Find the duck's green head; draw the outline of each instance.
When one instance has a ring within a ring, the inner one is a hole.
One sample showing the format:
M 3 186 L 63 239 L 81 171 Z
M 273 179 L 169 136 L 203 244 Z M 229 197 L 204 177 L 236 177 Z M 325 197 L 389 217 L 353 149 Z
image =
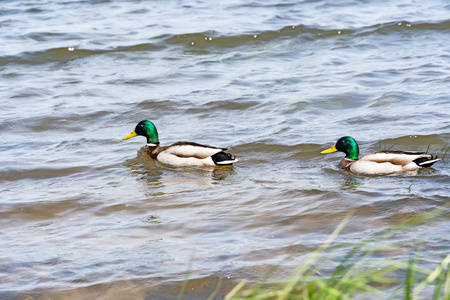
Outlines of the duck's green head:
M 125 140 L 139 135 L 143 136 L 147 138 L 147 144 L 155 144 L 155 145 L 159 144 L 158 132 L 154 124 L 148 120 L 144 120 L 139 122 L 136 126 L 135 130 L 131 133 L 123 138 L 123 140 Z
M 357 143 L 353 138 L 349 136 L 345 136 L 340 138 L 333 147 L 330 148 L 321 152 L 323 154 L 330 153 L 338 151 L 344 152 L 346 155 L 345 159 L 353 160 L 357 160 L 359 156 L 359 148 Z

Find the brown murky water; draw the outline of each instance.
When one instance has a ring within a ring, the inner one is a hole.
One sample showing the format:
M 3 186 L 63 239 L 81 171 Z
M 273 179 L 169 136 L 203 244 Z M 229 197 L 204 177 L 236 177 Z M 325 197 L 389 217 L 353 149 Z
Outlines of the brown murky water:
M 284 260 L 299 252 L 306 253 L 321 244 L 351 210 L 354 215 L 335 243 L 353 245 L 382 230 L 448 203 L 450 194 L 448 157 L 415 176 L 358 177 L 336 169 L 342 154 L 319 155 L 340 137 L 349 134 L 358 140 L 362 154 L 384 148 L 427 151 L 440 154 L 450 143 L 450 20 L 450 6 L 444 1 L 390 1 L 379 4 L 348 0 L 335 3 L 320 1 L 228 2 L 214 5 L 200 1 L 3 1 L 0 10 L 0 127 L 1 143 L 0 190 L 0 299 L 175 299 L 186 276 L 190 272 L 185 299 L 204 299 L 213 294 L 220 299 L 245 277 L 251 283 L 282 262 L 285 267 L 270 275 L 280 279 L 304 259 L 303 254 Z M 155 164 L 143 151 L 144 138 L 121 141 L 142 118 L 156 123 L 162 144 L 188 140 L 230 147 L 240 161 L 232 168 L 214 169 L 196 168 L 180 170 Z M 437 264 L 450 249 L 448 216 L 411 230 L 385 243 L 405 247 L 389 254 L 389 259 L 409 260 L 409 250 L 419 244 L 430 265 Z

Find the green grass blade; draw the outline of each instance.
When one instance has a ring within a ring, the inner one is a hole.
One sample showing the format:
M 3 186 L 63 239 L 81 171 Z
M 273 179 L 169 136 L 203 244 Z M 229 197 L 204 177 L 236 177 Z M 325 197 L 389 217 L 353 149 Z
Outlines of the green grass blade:
M 188 270 L 186 274 L 185 278 L 182 285 L 180 289 L 180 291 L 178 295 L 177 300 L 181 300 L 183 296 L 186 289 L 187 285 L 188 284 L 190 275 L 192 271 L 192 266 L 194 254 L 193 253 L 189 263 Z
M 424 281 L 423 281 L 418 285 L 414 288 L 413 299 L 418 299 L 418 295 L 421 290 L 427 285 L 433 282 L 443 271 L 443 270 L 447 269 L 449 264 L 450 264 L 450 253 L 441 263 L 438 267 L 429 274 Z
M 415 273 L 414 266 L 417 265 L 418 258 L 418 254 L 411 253 L 406 272 L 405 281 L 405 300 L 410 300 L 412 295 L 412 289 L 414 282 L 414 277 Z
M 443 273 L 446 274 L 442 277 L 437 278 L 433 295 L 433 300 L 439 300 L 439 297 L 442 291 L 445 281 L 446 283 L 446 278 L 448 281 L 450 274 L 450 268 L 447 268 L 445 272 Z
M 232 297 L 242 289 L 246 282 L 246 280 L 242 280 L 239 284 L 234 287 L 225 297 L 224 300 L 228 300 L 233 298 Z
M 315 251 L 312 254 L 304 264 L 302 264 L 294 274 L 294 278 L 302 278 L 304 274 L 317 259 L 322 252 L 329 247 L 329 246 L 337 236 L 342 230 L 349 220 L 351 216 L 349 213 L 344 219 L 336 228 L 328 238 L 324 244 L 319 248 Z M 286 285 L 278 299 L 282 300 L 286 298 L 292 290 L 297 283 L 298 279 L 296 280 L 292 280 Z

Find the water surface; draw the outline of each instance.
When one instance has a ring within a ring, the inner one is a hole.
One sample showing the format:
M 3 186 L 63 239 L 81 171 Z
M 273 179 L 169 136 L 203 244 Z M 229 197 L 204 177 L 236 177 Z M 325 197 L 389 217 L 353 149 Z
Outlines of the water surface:
M 362 154 L 382 149 L 430 151 L 441 156 L 450 143 L 450 18 L 450 5 L 445 1 L 433 0 L 420 3 L 412 0 L 373 2 L 351 0 L 335 1 L 231 1 L 215 4 L 205 1 L 3 1 L 0 10 L 0 135 L 2 140 L 0 174 L 0 299 L 63 299 L 86 298 L 111 299 L 175 299 L 188 271 L 192 272 L 185 299 L 205 299 L 216 292 L 219 300 L 245 277 L 250 283 L 259 281 L 273 266 L 284 265 L 269 276 L 282 279 L 315 248 L 320 246 L 350 211 L 353 216 L 336 243 L 351 246 L 389 227 L 448 203 L 450 186 L 448 157 L 415 176 L 357 177 L 337 169 L 341 154 L 319 155 L 341 136 L 352 135 L 359 143 Z M 157 165 L 143 152 L 144 138 L 121 141 L 142 118 L 156 123 L 163 146 L 183 139 L 229 147 L 240 160 L 233 168 L 180 170 Z M 386 255 L 393 260 L 408 261 L 409 250 L 421 245 L 425 266 L 436 266 L 449 250 L 448 212 L 440 220 L 405 232 L 386 242 L 389 246 L 403 245 Z M 345 246 L 329 255 L 330 264 L 345 252 Z

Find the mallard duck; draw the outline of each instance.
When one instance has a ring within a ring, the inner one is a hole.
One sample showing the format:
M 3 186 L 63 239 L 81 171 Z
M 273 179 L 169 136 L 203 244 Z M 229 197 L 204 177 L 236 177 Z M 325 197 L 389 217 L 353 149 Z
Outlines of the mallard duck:
M 137 124 L 135 130 L 131 133 L 122 139 L 125 140 L 140 135 L 146 137 L 147 141 L 145 148 L 146 151 L 150 157 L 166 165 L 176 167 L 204 166 L 231 165 L 238 161 L 234 155 L 224 152 L 227 148 L 212 146 L 186 141 L 177 142 L 169 146 L 160 146 L 158 134 L 156 127 L 151 121 L 143 120 Z
M 346 136 L 339 139 L 334 146 L 321 152 L 322 154 L 335 152 L 338 151 L 344 152 L 346 155 L 339 164 L 340 168 L 348 170 L 355 174 L 366 175 L 385 175 L 409 171 L 415 171 L 421 168 L 431 166 L 440 159 L 432 155 L 422 152 L 417 152 L 409 151 L 405 152 L 401 151 L 381 151 L 366 155 L 360 158 L 359 157 L 359 148 L 357 143 L 352 137 Z

